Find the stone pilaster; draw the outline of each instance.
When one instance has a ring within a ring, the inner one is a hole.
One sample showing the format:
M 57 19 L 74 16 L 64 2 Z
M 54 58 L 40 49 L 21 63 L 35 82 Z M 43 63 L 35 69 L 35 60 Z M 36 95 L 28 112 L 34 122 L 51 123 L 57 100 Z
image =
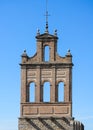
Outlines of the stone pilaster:
M 52 69 L 52 79 L 51 92 L 51 102 L 55 102 L 56 100 L 56 91 L 55 86 L 56 88 L 56 73 L 55 66 L 53 66 Z
M 37 66 L 36 71 L 37 69 L 37 78 L 36 85 L 35 94 L 36 92 L 35 99 L 36 103 L 39 103 L 41 99 L 40 100 L 41 96 L 39 95 L 41 95 L 40 91 L 41 85 L 41 79 L 40 81 L 41 73 L 40 66 Z

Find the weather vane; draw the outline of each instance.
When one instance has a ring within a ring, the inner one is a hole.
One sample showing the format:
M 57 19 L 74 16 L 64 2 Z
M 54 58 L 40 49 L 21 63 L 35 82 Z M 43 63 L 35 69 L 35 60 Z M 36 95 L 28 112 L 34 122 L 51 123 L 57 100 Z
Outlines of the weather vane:
M 46 0 L 46 15 L 45 13 L 46 19 L 46 31 L 44 32 L 48 33 L 48 16 L 50 16 L 48 13 L 48 7 L 47 9 L 48 1 L 49 0 Z

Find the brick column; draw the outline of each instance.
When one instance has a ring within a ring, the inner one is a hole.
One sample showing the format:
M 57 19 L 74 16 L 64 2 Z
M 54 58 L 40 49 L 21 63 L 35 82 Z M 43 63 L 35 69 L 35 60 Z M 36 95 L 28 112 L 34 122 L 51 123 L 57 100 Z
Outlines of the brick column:
M 56 91 L 55 93 L 56 88 L 55 90 L 56 84 L 56 73 L 55 75 L 56 71 L 55 73 L 55 67 L 53 67 L 52 70 L 52 79 L 51 92 L 50 91 L 51 95 L 50 101 L 52 102 L 55 102 L 56 100 L 55 101 L 56 97 Z
M 50 61 L 54 61 L 54 55 L 55 57 L 54 52 L 54 43 L 51 42 L 50 53 Z
M 43 53 L 42 42 L 37 42 L 37 55 L 38 53 L 37 57 L 37 61 L 41 62 L 43 59 Z
M 69 69 L 70 68 L 66 69 L 66 82 L 64 84 L 64 100 L 65 102 L 69 102 Z
M 41 84 L 40 80 L 41 76 L 41 74 L 40 70 L 41 72 L 40 67 L 39 65 L 37 68 L 37 80 L 35 88 L 35 102 L 38 102 L 39 104 L 40 100 L 40 88 Z
M 26 96 L 27 98 L 27 94 L 26 91 L 27 93 L 26 88 L 26 84 L 27 86 L 26 81 L 27 73 L 26 68 L 21 68 L 21 103 L 23 103 L 27 101 Z

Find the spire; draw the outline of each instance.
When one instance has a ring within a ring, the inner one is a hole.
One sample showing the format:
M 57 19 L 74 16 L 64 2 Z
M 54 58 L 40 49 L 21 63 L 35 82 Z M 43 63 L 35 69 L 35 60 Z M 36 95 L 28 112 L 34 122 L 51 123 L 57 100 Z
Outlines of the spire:
M 47 8 L 48 0 L 46 0 L 46 15 L 45 13 L 46 19 L 46 28 L 45 33 L 48 33 L 48 16 L 49 16 Z

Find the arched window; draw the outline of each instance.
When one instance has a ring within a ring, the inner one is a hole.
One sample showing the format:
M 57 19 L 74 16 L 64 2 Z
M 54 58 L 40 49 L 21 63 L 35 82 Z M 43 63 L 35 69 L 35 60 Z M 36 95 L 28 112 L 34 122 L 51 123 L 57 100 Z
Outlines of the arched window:
M 45 46 L 44 51 L 44 61 L 48 62 L 50 58 L 50 53 L 49 46 Z
M 29 94 L 29 101 L 31 102 L 35 102 L 35 83 L 33 82 L 31 82 L 29 88 L 30 86 L 29 91 L 30 89 Z
M 45 82 L 43 88 L 43 102 L 50 102 L 50 83 L 49 82 Z
M 61 81 L 58 85 L 58 102 L 64 102 L 64 83 L 62 82 Z

